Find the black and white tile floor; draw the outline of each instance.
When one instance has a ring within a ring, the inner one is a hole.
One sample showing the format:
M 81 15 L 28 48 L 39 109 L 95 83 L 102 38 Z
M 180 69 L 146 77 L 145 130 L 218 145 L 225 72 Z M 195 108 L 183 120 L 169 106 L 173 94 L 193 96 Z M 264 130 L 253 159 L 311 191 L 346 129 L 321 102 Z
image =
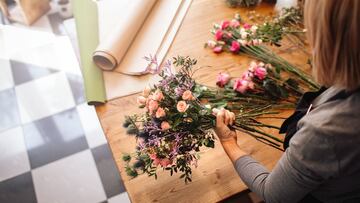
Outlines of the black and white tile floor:
M 59 202 L 80 203 L 93 203 L 104 202 L 115 203 L 130 202 L 118 173 L 116 166 L 93 107 L 89 106 L 85 103 L 83 82 L 80 73 L 78 62 L 69 38 L 66 36 L 61 17 L 55 12 L 50 12 L 50 14 L 42 18 L 33 27 L 26 27 L 18 25 L 0 25 L 0 203 L 30 203 L 34 202 L 45 203 Z

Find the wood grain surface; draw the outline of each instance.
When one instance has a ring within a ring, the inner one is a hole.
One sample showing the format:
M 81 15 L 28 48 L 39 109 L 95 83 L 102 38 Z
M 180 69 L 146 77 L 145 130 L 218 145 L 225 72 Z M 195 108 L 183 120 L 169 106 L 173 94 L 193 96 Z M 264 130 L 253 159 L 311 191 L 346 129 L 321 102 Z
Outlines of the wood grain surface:
M 124 163 L 121 158 L 123 153 L 134 152 L 135 148 L 135 138 L 127 135 L 122 125 L 125 115 L 143 112 L 137 108 L 136 99 L 137 95 L 132 95 L 111 101 L 96 108 L 98 116 L 131 201 L 136 203 L 151 202 L 217 202 L 247 189 L 234 169 L 231 162 L 225 153 L 219 142 L 215 143 L 215 148 L 204 151 L 201 155 L 197 168 L 193 168 L 193 182 L 186 185 L 179 175 L 170 176 L 167 171 L 158 170 L 158 180 L 143 174 L 131 180 L 124 171 Z M 234 55 L 229 53 L 215 54 L 209 49 L 204 49 L 204 43 L 213 38 L 210 32 L 213 23 L 226 19 L 232 19 L 235 13 L 239 13 L 245 18 L 247 11 L 255 9 L 259 13 L 267 15 L 272 13 L 274 5 L 270 4 L 262 4 L 255 8 L 248 9 L 227 7 L 224 0 L 194 0 L 170 49 L 168 57 L 179 55 L 190 56 L 198 60 L 198 67 L 203 67 L 195 75 L 196 80 L 203 84 L 214 86 L 216 75 L 222 71 L 230 72 L 232 76 L 240 76 L 251 59 L 244 56 Z M 238 132 L 238 142 L 239 146 L 271 170 L 281 156 L 282 152 L 265 145 L 245 134 Z M 302 66 L 306 63 L 306 57 L 300 54 L 287 52 L 283 55 L 293 63 Z M 282 120 L 268 120 L 265 122 L 280 126 Z M 276 130 L 269 130 L 268 132 L 281 137 Z M 292 112 L 283 112 L 284 117 Z

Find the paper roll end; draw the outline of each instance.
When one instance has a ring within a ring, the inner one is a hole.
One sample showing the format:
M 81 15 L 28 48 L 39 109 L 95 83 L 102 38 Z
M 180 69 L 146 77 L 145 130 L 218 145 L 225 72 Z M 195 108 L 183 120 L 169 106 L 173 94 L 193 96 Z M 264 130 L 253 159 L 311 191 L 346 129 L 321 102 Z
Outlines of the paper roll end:
M 117 62 L 115 58 L 111 55 L 105 52 L 101 51 L 95 51 L 92 58 L 93 58 L 93 62 L 100 68 L 104 70 L 109 71 L 113 70 L 117 65 Z

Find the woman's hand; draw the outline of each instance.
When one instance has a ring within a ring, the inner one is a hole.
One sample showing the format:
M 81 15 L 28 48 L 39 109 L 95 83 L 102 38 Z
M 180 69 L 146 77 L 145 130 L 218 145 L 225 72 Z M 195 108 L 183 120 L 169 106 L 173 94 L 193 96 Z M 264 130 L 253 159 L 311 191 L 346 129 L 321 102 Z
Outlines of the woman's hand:
M 235 115 L 234 113 L 224 109 L 219 110 L 217 109 L 213 109 L 213 111 L 216 115 L 216 126 L 215 131 L 219 138 L 221 142 L 221 143 L 228 142 L 236 142 L 237 139 L 236 132 L 232 130 L 227 126 L 229 125 L 233 125 L 233 124 L 235 120 Z
M 216 124 L 215 131 L 218 136 L 223 147 L 223 148 L 233 163 L 235 163 L 237 159 L 248 154 L 241 150 L 237 144 L 237 136 L 236 131 L 231 130 L 228 126 L 229 125 L 233 125 L 233 124 L 235 120 L 235 115 L 234 113 L 224 109 L 220 110 L 216 109 L 213 109 L 214 114 L 216 114 Z

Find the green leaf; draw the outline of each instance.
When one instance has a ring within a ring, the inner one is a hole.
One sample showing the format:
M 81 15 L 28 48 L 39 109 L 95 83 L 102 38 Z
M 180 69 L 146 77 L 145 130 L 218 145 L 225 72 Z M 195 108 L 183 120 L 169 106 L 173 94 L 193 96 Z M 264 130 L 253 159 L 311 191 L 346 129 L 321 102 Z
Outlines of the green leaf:
M 280 98 L 282 97 L 280 88 L 274 81 L 270 80 L 266 80 L 263 82 L 263 86 L 265 90 L 271 97 Z
M 287 90 L 284 86 L 280 86 L 279 88 L 281 93 L 281 97 L 284 98 L 288 98 L 289 95 Z
M 299 89 L 299 83 L 295 80 L 291 78 L 290 78 L 284 82 L 290 86 L 295 89 Z
M 131 160 L 131 156 L 128 154 L 124 154 L 122 157 L 123 161 L 128 162 Z

